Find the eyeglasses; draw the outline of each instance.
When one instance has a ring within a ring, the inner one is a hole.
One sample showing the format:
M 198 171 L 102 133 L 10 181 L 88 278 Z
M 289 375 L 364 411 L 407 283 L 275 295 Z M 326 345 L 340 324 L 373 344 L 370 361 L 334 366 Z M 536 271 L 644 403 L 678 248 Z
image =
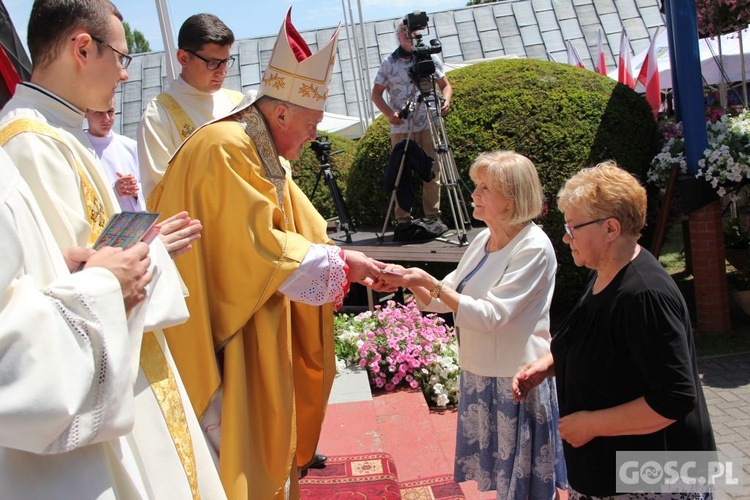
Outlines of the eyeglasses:
M 110 49 L 114 52 L 119 56 L 119 62 L 122 68 L 125 69 L 128 67 L 132 60 L 132 56 L 123 53 L 108 43 L 101 39 L 92 35 L 90 35 L 92 39 L 100 44 L 105 46 Z
M 611 217 L 606 217 L 579 224 L 574 226 L 570 226 L 566 223 L 564 224 L 565 230 L 570 239 L 574 239 L 573 231 L 593 224 L 605 221 Z
M 198 54 L 194 51 L 190 49 L 182 49 L 200 59 L 206 63 L 206 68 L 211 71 L 217 70 L 221 65 L 226 64 L 226 68 L 229 69 L 232 67 L 235 61 L 235 57 L 231 56 L 226 59 L 212 59 L 206 58 Z

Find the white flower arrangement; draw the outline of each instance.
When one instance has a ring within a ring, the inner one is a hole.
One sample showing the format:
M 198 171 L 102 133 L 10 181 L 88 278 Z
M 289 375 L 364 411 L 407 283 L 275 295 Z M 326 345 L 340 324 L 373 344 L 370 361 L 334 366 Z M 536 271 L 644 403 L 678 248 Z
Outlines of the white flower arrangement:
M 708 146 L 704 151 L 703 158 L 698 162 L 699 170 L 695 177 L 705 179 L 716 191 L 720 197 L 731 195 L 750 178 L 750 112 L 743 110 L 738 116 L 724 114 L 716 120 L 707 122 Z M 648 173 L 648 181 L 664 189 L 674 164 L 680 165 L 681 173 L 686 173 L 685 151 L 681 125 L 670 124 L 663 128 L 665 143 L 660 152 L 652 161 L 651 168 Z
M 750 111 L 744 110 L 736 116 L 715 112 L 707 122 L 708 145 L 698 163 L 699 170 L 695 177 L 705 179 L 716 191 L 718 195 L 733 207 L 731 219 L 724 222 L 724 240 L 726 249 L 746 249 L 750 247 L 750 220 L 744 215 L 737 214 L 736 203 L 739 198 L 738 192 L 745 184 L 750 183 Z M 682 175 L 687 172 L 684 154 L 684 140 L 680 124 L 669 123 L 661 127 L 665 142 L 659 154 L 654 157 L 648 174 L 648 182 L 657 186 L 664 192 L 674 164 L 679 165 Z
M 709 140 L 709 146 L 704 152 L 704 157 L 699 162 L 699 171 L 696 177 L 703 177 L 717 192 L 719 196 L 723 197 L 732 191 L 747 179 L 750 179 L 750 113 L 745 109 L 740 115 L 734 117 L 725 114 L 717 122 L 707 124 L 707 129 Z

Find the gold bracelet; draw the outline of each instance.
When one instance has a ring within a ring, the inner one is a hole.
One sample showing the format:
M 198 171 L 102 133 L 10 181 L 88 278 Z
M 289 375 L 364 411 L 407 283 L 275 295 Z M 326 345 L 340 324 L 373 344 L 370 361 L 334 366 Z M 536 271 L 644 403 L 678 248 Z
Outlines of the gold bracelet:
M 443 285 L 443 281 L 438 281 L 435 286 L 430 292 L 430 296 L 435 299 L 439 299 Z

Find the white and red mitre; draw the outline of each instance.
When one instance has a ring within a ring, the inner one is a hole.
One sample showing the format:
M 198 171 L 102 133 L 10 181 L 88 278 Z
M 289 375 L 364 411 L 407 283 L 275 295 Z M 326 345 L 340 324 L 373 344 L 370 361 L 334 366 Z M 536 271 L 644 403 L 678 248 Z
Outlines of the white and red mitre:
M 333 69 L 339 32 L 340 24 L 327 44 L 316 53 L 312 54 L 310 48 L 292 24 L 290 6 L 278 35 L 268 67 L 263 76 L 258 97 L 265 95 L 310 109 L 323 111 L 328 94 L 328 87 Z

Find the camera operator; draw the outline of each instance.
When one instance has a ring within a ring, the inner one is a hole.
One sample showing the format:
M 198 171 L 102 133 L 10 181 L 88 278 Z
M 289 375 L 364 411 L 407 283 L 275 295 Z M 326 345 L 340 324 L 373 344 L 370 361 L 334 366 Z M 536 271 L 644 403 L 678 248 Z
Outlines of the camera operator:
M 410 32 L 406 20 L 397 24 L 396 31 L 399 47 L 383 61 L 376 76 L 371 96 L 372 101 L 382 113 L 389 117 L 392 149 L 398 142 L 408 137 L 410 126 L 413 125 L 411 138 L 424 149 L 428 156 L 436 158 L 426 114 L 426 105 L 417 106 L 417 113 L 410 113 L 403 120 L 399 115 L 409 99 L 414 97 L 417 90 L 410 77 L 410 70 L 413 66 L 415 57 L 412 51 L 415 38 L 419 35 L 417 30 Z M 432 181 L 424 183 L 423 198 L 424 215 L 428 219 L 440 219 L 440 187 L 438 162 L 433 162 L 435 177 Z M 442 64 L 434 54 L 429 54 L 435 64 L 435 79 L 444 100 L 440 110 L 443 116 L 448 112 L 452 95 L 452 88 L 442 68 Z M 412 220 L 410 213 L 397 205 L 395 214 L 399 224 L 409 224 Z M 388 90 L 388 103 L 384 100 L 383 92 Z

